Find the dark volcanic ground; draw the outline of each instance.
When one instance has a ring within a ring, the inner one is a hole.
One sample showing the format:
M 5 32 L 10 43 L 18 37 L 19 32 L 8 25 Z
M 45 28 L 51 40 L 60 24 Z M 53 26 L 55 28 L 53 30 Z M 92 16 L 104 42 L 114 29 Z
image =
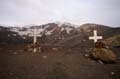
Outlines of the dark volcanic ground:
M 9 46 L 0 46 L 0 79 L 120 79 L 120 65 L 119 61 L 117 64 L 100 64 L 84 56 L 84 52 L 80 52 L 80 49 L 72 50 L 68 48 L 58 48 L 60 49 L 53 48 L 53 50 L 50 46 L 50 48 L 45 48 L 43 52 L 37 52 L 35 53 L 24 50 L 22 50 L 26 48 L 22 46 L 17 46 L 11 45 Z

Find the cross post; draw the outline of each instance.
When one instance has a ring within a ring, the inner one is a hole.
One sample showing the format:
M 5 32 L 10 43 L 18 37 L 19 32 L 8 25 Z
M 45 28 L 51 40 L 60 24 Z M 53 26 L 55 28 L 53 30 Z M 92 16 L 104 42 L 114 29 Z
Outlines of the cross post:
M 41 37 L 43 35 L 38 34 L 37 30 L 38 29 L 34 28 L 33 32 L 34 33 L 29 36 L 33 37 L 33 44 L 36 44 L 37 42 L 37 37 Z
M 29 36 L 33 37 L 33 45 L 35 45 L 37 42 L 37 37 L 41 37 L 43 35 L 39 34 L 38 33 L 38 32 L 36 28 L 33 29 L 33 34 L 29 35 Z M 34 47 L 33 52 L 36 52 L 38 50 Z
M 94 40 L 94 42 L 95 44 L 98 40 L 104 38 L 101 36 L 97 36 L 97 30 L 94 30 L 94 36 L 90 36 L 89 38 L 90 40 Z

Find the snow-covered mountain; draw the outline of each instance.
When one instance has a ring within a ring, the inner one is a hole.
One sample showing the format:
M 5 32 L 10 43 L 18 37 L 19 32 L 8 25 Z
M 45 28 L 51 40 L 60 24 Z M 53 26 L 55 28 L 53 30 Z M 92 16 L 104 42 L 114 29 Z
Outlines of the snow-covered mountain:
M 46 35 L 49 36 L 54 34 L 55 32 L 60 34 L 61 33 L 65 32 L 65 34 L 69 34 L 68 35 L 73 32 L 76 28 L 75 29 L 75 25 L 68 23 L 60 23 L 56 22 L 58 23 L 50 23 L 43 25 L 38 26 L 24 27 L 10 27 L 10 31 L 16 32 L 21 36 L 23 36 L 28 35 L 32 33 L 34 28 L 36 28 L 38 32 L 38 34 L 42 34 L 41 33 Z
M 11 42 L 11 41 L 14 42 L 16 41 L 20 43 L 22 41 L 24 43 L 32 43 L 33 38 L 30 37 L 31 34 L 33 34 L 33 29 L 37 28 L 37 32 L 40 36 L 41 34 L 41 37 L 38 37 L 38 41 L 36 42 L 40 43 L 43 42 L 41 43 L 53 44 L 51 45 L 55 44 L 64 45 L 64 46 L 77 47 L 75 46 L 80 47 L 80 46 L 82 47 L 90 45 L 93 45 L 93 41 L 90 41 L 88 38 L 88 37 L 93 35 L 93 31 L 95 28 L 98 32 L 98 35 L 102 35 L 104 39 L 105 39 L 118 35 L 120 35 L 120 28 L 114 28 L 102 25 L 96 24 L 91 24 L 89 23 L 81 25 L 81 26 L 68 23 L 63 23 L 58 22 L 54 23 L 50 23 L 41 25 L 37 25 L 25 27 L 6 27 L 0 26 L 0 42 L 8 42 L 8 41 Z M 5 41 L 6 39 L 7 41 Z
M 56 41 L 56 42 L 60 40 L 62 40 L 68 37 L 70 37 L 70 36 L 75 34 L 78 33 L 77 28 L 76 30 L 77 25 L 75 25 L 68 23 L 63 23 L 58 22 L 54 23 L 51 23 L 40 25 L 31 26 L 27 27 L 26 26 L 22 27 L 5 27 L 1 26 L 0 29 L 4 30 L 3 29 L 3 28 L 7 28 L 6 32 L 10 31 L 8 32 L 13 32 L 15 33 L 11 35 L 16 37 L 17 36 L 18 36 L 22 38 L 22 39 L 26 39 L 27 40 L 31 38 L 30 35 L 33 34 L 35 28 L 37 31 L 38 35 L 41 35 L 41 38 L 44 37 L 48 39 L 47 41 L 50 42 L 51 40 L 52 43 Z M 9 33 L 7 36 L 9 36 L 10 37 Z

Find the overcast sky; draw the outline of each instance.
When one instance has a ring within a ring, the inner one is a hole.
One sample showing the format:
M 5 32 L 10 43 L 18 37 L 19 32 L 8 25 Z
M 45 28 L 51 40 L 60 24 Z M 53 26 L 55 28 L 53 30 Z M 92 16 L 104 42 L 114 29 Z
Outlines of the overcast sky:
M 115 27 L 120 27 L 120 0 L 0 0 L 0 24 L 5 25 L 22 25 L 39 24 L 43 24 L 51 22 L 69 22 L 73 24 L 80 24 L 78 25 L 85 23 L 95 23 L 107 25 Z

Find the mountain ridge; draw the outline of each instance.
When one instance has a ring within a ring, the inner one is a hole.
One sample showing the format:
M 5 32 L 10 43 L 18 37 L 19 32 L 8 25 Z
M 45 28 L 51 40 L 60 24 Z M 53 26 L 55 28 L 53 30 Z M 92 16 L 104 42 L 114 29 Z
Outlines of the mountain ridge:
M 77 47 L 82 46 L 87 46 L 87 44 L 93 45 L 93 41 L 90 41 L 88 38 L 88 37 L 93 35 L 93 30 L 97 29 L 96 30 L 98 31 L 98 35 L 103 36 L 103 40 L 120 34 L 120 30 L 119 26 L 117 29 L 117 27 L 115 28 L 103 25 L 90 23 L 87 23 L 80 26 L 76 27 L 76 25 L 68 23 L 50 23 L 41 25 L 36 26 L 22 27 L 8 27 L 0 26 L 0 32 L 2 33 L 3 30 L 7 32 L 6 36 L 4 40 L 6 39 L 8 39 L 8 35 L 10 37 L 8 33 L 10 32 L 15 33 L 11 35 L 15 37 L 11 37 L 12 40 L 10 41 L 15 40 L 15 39 L 17 37 L 18 39 L 16 39 L 17 40 L 20 38 L 22 40 L 23 40 L 23 43 L 27 43 L 25 42 L 24 41 L 29 41 L 28 43 L 32 43 L 32 40 L 34 40 L 30 37 L 28 36 L 34 31 L 31 29 L 36 28 L 37 28 L 37 29 L 39 33 L 37 34 L 42 34 L 42 37 L 38 38 L 38 43 L 44 43 L 54 45 L 52 44 L 57 44 L 67 46 L 74 47 L 79 46 Z M 3 40 L 3 39 L 0 38 L 0 40 Z M 0 36 L 4 36 L 2 35 L 0 35 Z M 0 42 L 4 42 L 2 41 L 0 41 Z M 18 42 L 22 42 L 20 41 L 18 41 Z

